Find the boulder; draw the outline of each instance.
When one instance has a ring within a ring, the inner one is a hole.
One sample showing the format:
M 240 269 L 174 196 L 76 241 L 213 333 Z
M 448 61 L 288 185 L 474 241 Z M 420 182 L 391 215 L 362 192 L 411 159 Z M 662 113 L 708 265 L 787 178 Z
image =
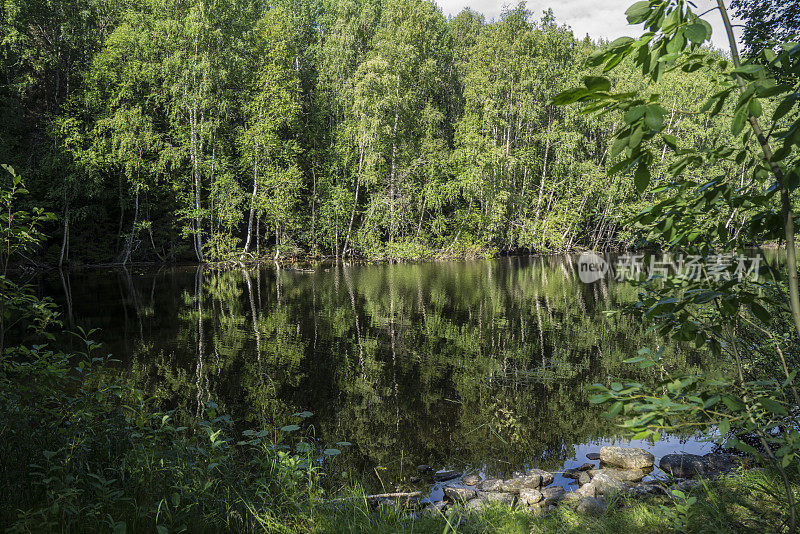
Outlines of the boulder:
M 640 482 L 646 475 L 646 473 L 640 469 L 631 469 L 609 468 L 602 468 L 588 472 L 592 477 L 598 473 L 602 473 L 623 482 Z
M 579 471 L 588 471 L 594 468 L 595 467 L 593 463 L 585 463 L 583 464 L 576 469 Z
M 444 497 L 453 502 L 465 502 L 476 497 L 478 495 L 474 490 L 465 488 L 457 487 L 444 487 Z
M 466 509 L 470 511 L 480 511 L 488 508 L 491 504 L 490 500 L 477 498 L 471 500 L 466 503 Z
M 541 490 L 542 498 L 541 502 L 545 506 L 558 503 L 562 499 L 563 499 L 566 492 L 563 487 L 559 486 L 551 486 Z
M 597 517 L 604 515 L 607 511 L 607 507 L 604 503 L 593 497 L 584 497 L 579 502 L 575 510 L 582 514 Z
M 478 484 L 477 489 L 481 491 L 488 492 L 495 492 L 502 491 L 503 480 L 499 479 L 491 478 L 483 481 Z
M 580 470 L 569 468 L 571 469 L 565 469 L 562 474 L 563 477 L 577 480 L 580 474 Z
M 592 452 L 594 453 L 588 453 L 586 454 L 586 458 L 593 461 L 596 461 L 601 459 L 601 457 L 600 453 Z
M 531 474 L 510 479 L 503 482 L 500 488 L 501 491 L 512 493 L 519 493 L 522 488 L 538 488 L 541 484 L 542 477 L 537 474 Z
M 582 486 L 589 483 L 591 481 L 591 477 L 590 472 L 586 471 L 582 471 L 584 472 L 581 472 L 577 480 L 579 485 Z
M 466 485 L 470 486 L 474 486 L 480 483 L 482 479 L 479 475 L 473 474 L 471 475 L 467 475 L 462 478 L 462 482 Z
M 732 470 L 738 466 L 740 461 L 738 457 L 732 454 L 716 453 L 707 453 L 703 458 L 705 470 L 707 474 L 711 474 L 724 473 Z
M 582 487 L 577 491 L 583 490 L 583 488 L 591 486 L 594 487 L 597 494 L 611 494 L 620 492 L 625 489 L 625 485 L 620 481 L 604 473 L 596 473 L 593 477 L 590 483 Z
M 528 475 L 539 475 L 541 478 L 541 486 L 547 486 L 552 483 L 553 483 L 554 479 L 554 475 L 551 473 L 543 470 L 537 469 L 529 469 L 527 472 Z
M 428 516 L 435 517 L 441 515 L 447 507 L 448 503 L 444 501 L 436 501 L 425 506 L 421 513 Z
M 536 503 L 540 502 L 543 498 L 543 494 L 538 489 L 530 488 L 522 488 L 519 494 L 518 501 L 520 505 L 529 506 Z
M 657 484 L 647 483 L 643 483 L 641 484 L 637 484 L 631 487 L 628 491 L 629 495 L 636 497 L 643 497 L 651 495 L 667 495 L 667 492 L 665 488 Z
M 640 448 L 609 446 L 604 446 L 600 452 L 600 460 L 604 463 L 617 467 L 628 469 L 644 469 L 652 467 L 654 463 L 654 456 L 650 453 Z
M 511 493 L 495 492 L 490 492 L 486 493 L 482 493 L 478 494 L 478 499 L 493 502 L 497 502 L 510 505 L 513 505 L 514 501 L 514 497 Z
M 435 481 L 446 481 L 451 480 L 460 476 L 462 472 L 449 470 L 439 471 L 439 472 L 435 473 L 433 477 Z
M 688 492 L 692 490 L 699 485 L 699 481 L 686 479 L 679 481 L 670 488 L 672 490 L 678 490 L 684 492 Z
M 417 466 L 417 471 L 420 473 L 426 474 L 434 472 L 434 468 L 433 467 L 429 465 L 424 464 L 422 465 Z
M 662 471 L 677 478 L 691 478 L 695 476 L 705 474 L 705 469 L 706 465 L 703 457 L 692 454 L 668 454 L 661 458 L 659 465 Z

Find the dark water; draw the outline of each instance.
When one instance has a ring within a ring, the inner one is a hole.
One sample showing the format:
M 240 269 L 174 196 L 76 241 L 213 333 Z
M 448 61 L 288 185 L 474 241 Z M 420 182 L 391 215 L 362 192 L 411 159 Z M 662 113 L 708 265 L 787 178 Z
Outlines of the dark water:
M 616 429 L 587 401 L 590 384 L 625 378 L 647 379 L 653 368 L 644 371 L 623 363 L 641 347 L 656 347 L 658 340 L 647 336 L 635 319 L 606 317 L 601 313 L 636 298 L 634 287 L 603 281 L 588 285 L 578 280 L 575 257 L 517 257 L 483 261 L 403 265 L 320 265 L 311 272 L 272 268 L 219 271 L 195 267 L 93 271 L 53 274 L 41 279 L 40 291 L 63 305 L 65 326 L 100 329 L 95 335 L 147 391 L 159 398 L 165 407 L 190 414 L 200 414 L 211 399 L 246 428 L 296 423 L 293 413 L 308 410 L 315 415 L 305 421 L 324 445 L 350 441 L 334 464 L 372 488 L 407 487 L 418 463 L 503 476 L 526 466 L 555 470 L 584 463 L 586 453 L 597 451 L 602 444 L 621 442 Z M 651 449 L 657 457 L 680 449 L 699 453 L 712 447 L 689 436 L 669 436 Z M 681 371 L 714 364 L 676 345 L 666 351 L 667 366 Z

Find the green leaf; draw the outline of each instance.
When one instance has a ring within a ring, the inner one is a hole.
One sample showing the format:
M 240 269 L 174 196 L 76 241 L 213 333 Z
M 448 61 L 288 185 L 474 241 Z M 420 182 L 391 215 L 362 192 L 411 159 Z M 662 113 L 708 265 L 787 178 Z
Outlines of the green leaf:
M 653 105 L 647 107 L 645 118 L 645 122 L 651 130 L 659 130 L 663 127 L 665 111 L 661 106 Z
M 593 92 L 600 91 L 609 91 L 611 87 L 611 83 L 607 77 L 597 76 L 585 76 L 584 79 L 584 83 L 589 90 Z
M 727 435 L 730 430 L 730 422 L 728 419 L 724 419 L 719 422 L 718 428 L 721 436 L 723 436 Z
M 706 26 L 701 23 L 695 22 L 686 27 L 684 31 L 684 35 L 692 42 L 698 44 L 702 44 L 708 38 Z
M 770 398 L 765 397 L 758 399 L 758 401 L 764 409 L 774 414 L 779 415 L 786 415 L 787 412 L 783 405 L 776 401 Z
M 761 321 L 768 324 L 771 322 L 771 317 L 768 311 L 764 308 L 757 302 L 752 302 L 750 305 L 751 310 L 756 317 Z
M 333 448 L 328 448 L 323 451 L 323 454 L 327 456 L 335 456 L 341 454 L 341 450 Z
M 292 425 L 288 425 L 281 427 L 280 431 L 285 432 L 292 432 L 300 429 L 299 425 L 293 424 Z
M 743 107 L 736 113 L 733 120 L 731 124 L 731 131 L 734 136 L 738 136 L 742 131 L 744 127 L 747 117 L 747 108 Z
M 629 24 L 638 24 L 644 22 L 650 14 L 650 1 L 639 1 L 630 6 L 625 13 Z
M 649 166 L 644 161 L 640 161 L 640 162 L 634 175 L 634 183 L 637 191 L 640 195 L 646 190 L 650 182 L 651 176 Z

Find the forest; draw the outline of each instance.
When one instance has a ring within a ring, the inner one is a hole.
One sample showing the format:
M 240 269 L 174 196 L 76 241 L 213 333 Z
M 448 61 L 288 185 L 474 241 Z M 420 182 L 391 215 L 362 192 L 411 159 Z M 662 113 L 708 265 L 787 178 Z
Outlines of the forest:
M 655 201 L 654 195 L 639 196 L 626 173 L 607 175 L 614 162 L 613 135 L 623 118 L 618 111 L 599 117 L 552 105 L 551 98 L 599 70 L 584 63 L 602 45 L 559 24 L 550 10 L 534 15 L 522 2 L 491 22 L 469 8 L 448 19 L 435 4 L 424 0 L 280 0 L 266 5 L 248 0 L 81 0 L 73 2 L 17 0 L 0 5 L 2 80 L 0 92 L 0 159 L 26 178 L 27 201 L 55 215 L 44 229 L 49 236 L 36 259 L 49 265 L 145 262 L 251 260 L 305 255 L 386 259 L 430 259 L 440 257 L 476 257 L 518 252 L 555 252 L 586 248 L 609 249 L 637 244 L 637 234 L 622 227 L 622 220 Z M 684 147 L 696 147 L 731 136 L 723 120 L 697 112 L 719 83 L 711 70 L 667 71 L 658 81 L 644 81 L 628 59 L 610 74 L 615 90 L 622 92 L 651 88 L 662 94 L 666 112 L 653 117 Z M 726 225 L 736 233 L 745 220 L 741 213 L 726 213 Z M 673 149 L 664 144 L 657 163 L 666 166 L 673 161 Z M 744 179 L 745 166 L 729 163 L 723 172 Z

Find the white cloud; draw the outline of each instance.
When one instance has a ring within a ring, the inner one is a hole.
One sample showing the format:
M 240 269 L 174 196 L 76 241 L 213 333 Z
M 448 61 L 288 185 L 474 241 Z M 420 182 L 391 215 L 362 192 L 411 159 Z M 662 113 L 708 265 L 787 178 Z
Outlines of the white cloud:
M 635 0 L 560 0 L 556 2 L 549 0 L 528 0 L 527 6 L 537 19 L 547 7 L 552 7 L 558 23 L 566 24 L 572 28 L 576 37 L 582 38 L 587 34 L 594 39 L 604 38 L 612 40 L 625 35 L 634 36 L 642 33 L 641 26 L 628 26 L 624 13 Z M 490 0 L 435 0 L 446 16 L 454 16 L 467 7 L 483 14 L 489 20 L 498 18 L 505 5 L 515 5 L 517 4 Z M 720 14 L 716 10 L 704 16 L 711 24 L 713 29 L 712 42 L 718 48 L 728 49 L 728 42 Z M 698 9 L 694 10 L 699 14 L 715 6 L 715 0 L 695 0 Z M 740 32 L 736 30 L 737 38 Z

